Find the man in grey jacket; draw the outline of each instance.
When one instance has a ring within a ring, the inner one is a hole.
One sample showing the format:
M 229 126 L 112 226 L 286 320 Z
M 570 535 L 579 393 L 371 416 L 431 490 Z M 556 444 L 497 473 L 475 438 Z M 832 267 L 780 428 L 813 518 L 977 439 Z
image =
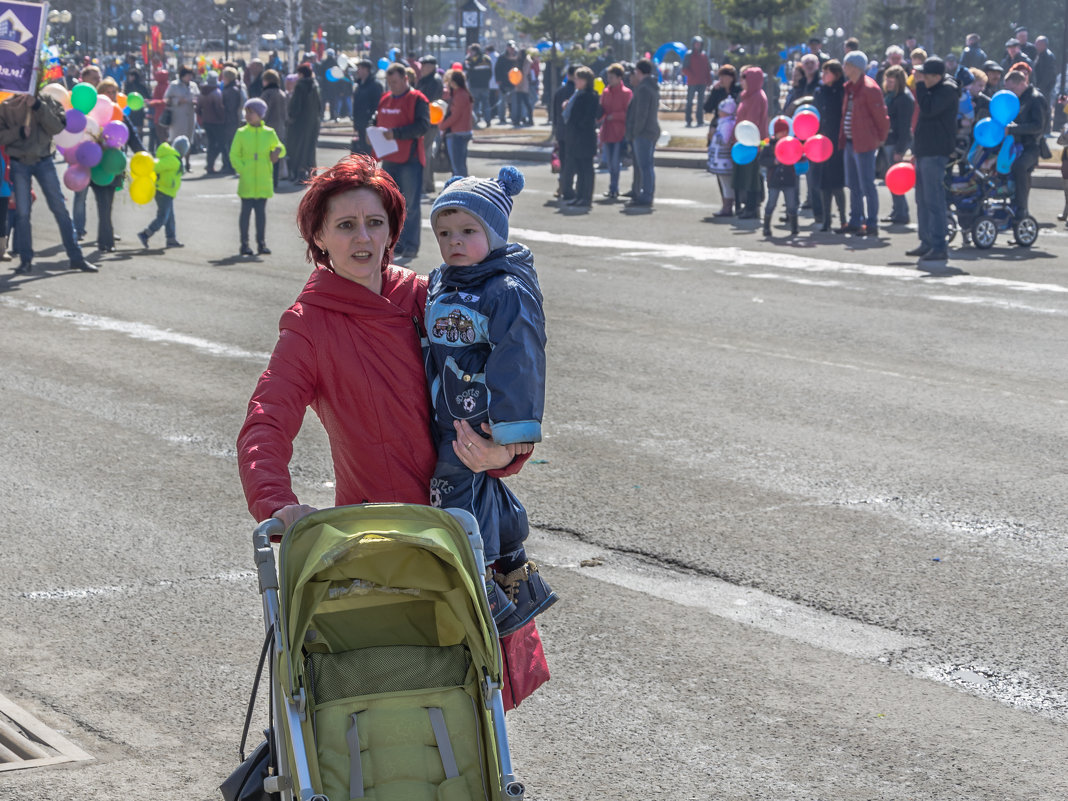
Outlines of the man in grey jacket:
M 6 145 L 15 200 L 15 236 L 20 262 L 15 274 L 29 274 L 32 270 L 31 197 L 31 179 L 36 178 L 47 204 L 55 219 L 71 268 L 89 272 L 97 272 L 97 268 L 85 260 L 74 233 L 73 222 L 67 210 L 53 159 L 55 148 L 52 138 L 65 129 L 65 113 L 60 103 L 50 97 L 16 94 L 0 103 L 0 145 Z
M 625 135 L 632 145 L 638 181 L 634 189 L 634 197 L 628 202 L 627 207 L 652 207 L 655 189 L 654 150 L 661 131 L 658 122 L 659 90 L 654 66 L 650 60 L 642 58 L 637 62 L 632 76 L 633 98 L 627 110 L 625 125 Z

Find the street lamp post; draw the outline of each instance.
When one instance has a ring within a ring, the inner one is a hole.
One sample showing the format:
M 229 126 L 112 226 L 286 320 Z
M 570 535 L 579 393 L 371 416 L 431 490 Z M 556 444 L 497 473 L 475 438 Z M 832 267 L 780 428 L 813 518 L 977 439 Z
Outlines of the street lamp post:
M 213 0 L 213 3 L 220 12 L 224 23 L 224 61 L 229 61 L 229 49 L 230 25 L 232 10 L 227 7 L 227 0 Z

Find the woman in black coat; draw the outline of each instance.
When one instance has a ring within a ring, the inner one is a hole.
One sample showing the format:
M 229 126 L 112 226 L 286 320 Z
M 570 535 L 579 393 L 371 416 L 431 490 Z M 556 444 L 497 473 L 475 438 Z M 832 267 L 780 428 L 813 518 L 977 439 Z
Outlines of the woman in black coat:
M 703 107 L 706 117 L 710 118 L 710 125 L 708 134 L 709 143 L 715 132 L 718 116 L 717 116 L 719 104 L 728 97 L 732 97 L 737 104 L 740 92 L 737 80 L 737 71 L 734 66 L 727 64 L 721 67 L 717 74 L 717 81 L 712 85 Z
M 569 170 L 577 176 L 575 197 L 567 202 L 569 206 L 587 208 L 591 207 L 594 188 L 594 161 L 597 151 L 597 120 L 601 114 L 599 97 L 593 88 L 595 77 L 593 71 L 587 67 L 577 69 L 574 77 L 576 90 L 563 109 L 565 152 L 566 163 L 562 166 L 562 170 Z
M 845 183 L 843 154 L 839 147 L 839 134 L 841 125 L 844 88 L 844 75 L 840 62 L 831 59 L 822 66 L 822 83 L 815 93 L 815 104 L 820 115 L 819 133 L 831 140 L 834 149 L 831 158 L 821 163 L 812 163 L 810 170 L 814 188 L 821 192 L 823 215 L 820 231 L 829 231 L 832 214 L 832 196 L 837 203 L 842 228 L 846 227 L 845 196 L 844 189 Z
M 895 164 L 901 162 L 912 144 L 912 123 L 915 101 L 906 81 L 907 77 L 901 65 L 894 65 L 886 69 L 883 78 L 884 97 L 890 122 L 889 132 L 883 147 L 888 169 Z M 892 195 L 892 213 L 882 221 L 894 224 L 906 225 L 909 221 L 909 208 L 904 195 Z
M 290 178 L 294 181 L 304 180 L 315 165 L 315 155 L 323 109 L 318 88 L 310 65 L 305 63 L 298 66 L 297 73 L 299 77 L 288 102 L 286 147 Z

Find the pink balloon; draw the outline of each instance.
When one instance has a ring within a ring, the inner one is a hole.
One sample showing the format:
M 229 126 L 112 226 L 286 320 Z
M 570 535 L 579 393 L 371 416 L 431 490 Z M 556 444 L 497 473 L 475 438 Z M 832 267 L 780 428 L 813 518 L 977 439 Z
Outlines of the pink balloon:
M 795 136 L 803 140 L 807 140 L 818 132 L 819 126 L 819 118 L 813 113 L 809 111 L 804 111 L 795 115 L 793 120 Z
M 112 101 L 105 95 L 99 95 L 95 107 L 90 111 L 88 116 L 97 122 L 100 126 L 104 126 L 112 119 L 113 107 Z
M 804 154 L 812 163 L 820 163 L 826 161 L 833 155 L 834 148 L 833 144 L 829 138 L 820 134 L 813 136 L 805 142 L 803 149 Z
M 775 149 L 775 157 L 780 163 L 788 165 L 794 165 L 803 157 L 803 147 L 801 143 L 797 138 L 790 136 L 786 136 L 776 142 Z
M 63 180 L 66 187 L 72 191 L 79 192 L 86 189 L 90 181 L 90 172 L 87 168 L 76 165 L 70 165 L 64 174 Z
M 128 140 L 129 132 L 125 124 L 119 121 L 111 121 L 104 126 L 102 130 L 102 136 L 104 144 L 109 147 L 122 148 Z

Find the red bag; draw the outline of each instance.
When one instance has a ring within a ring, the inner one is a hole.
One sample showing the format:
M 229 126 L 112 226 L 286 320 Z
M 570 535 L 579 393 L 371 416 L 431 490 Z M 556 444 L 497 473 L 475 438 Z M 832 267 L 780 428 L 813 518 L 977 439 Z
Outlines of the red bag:
M 505 712 L 515 708 L 551 677 L 544 654 L 541 640 L 534 620 L 531 621 L 516 631 L 500 639 L 503 668 L 503 678 L 502 695 Z

